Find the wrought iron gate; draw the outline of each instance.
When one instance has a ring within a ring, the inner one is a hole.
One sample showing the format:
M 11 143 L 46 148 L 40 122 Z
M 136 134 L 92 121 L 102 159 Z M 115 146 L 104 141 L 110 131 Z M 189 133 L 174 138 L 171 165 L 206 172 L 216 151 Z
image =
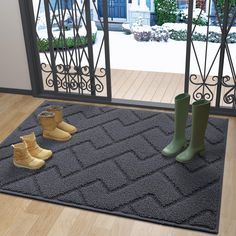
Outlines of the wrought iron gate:
M 103 20 L 99 18 L 98 9 L 95 0 L 19 0 L 22 18 L 32 84 L 33 93 L 38 96 L 42 94 L 46 97 L 76 99 L 91 101 L 111 101 L 112 97 L 111 92 L 110 63 L 108 25 L 108 0 L 103 0 Z M 193 100 L 205 99 L 210 100 L 214 111 L 221 114 L 236 114 L 236 74 L 235 70 L 236 56 L 236 0 L 210 0 L 196 1 L 201 9 L 197 16 L 193 15 L 194 1 L 190 0 L 188 7 L 188 22 L 185 79 L 185 91 L 192 95 Z M 206 19 L 205 24 L 206 33 L 200 47 L 194 42 L 201 37 L 198 31 L 199 26 L 195 23 L 200 20 L 204 11 Z M 135 103 L 143 107 L 154 107 L 168 108 L 170 104 L 139 104 Z M 93 32 L 93 20 L 102 27 L 101 34 Z M 211 31 L 212 25 L 220 30 L 216 33 Z M 42 37 L 43 26 L 47 26 L 44 30 L 45 37 Z M 129 100 L 126 104 L 133 105 Z M 98 47 L 94 46 L 95 39 Z
M 39 80 L 40 92 L 46 94 L 52 94 L 60 96 L 83 98 L 94 100 L 98 99 L 103 100 L 111 100 L 110 62 L 109 57 L 109 49 L 108 26 L 107 17 L 101 21 L 98 15 L 98 11 L 95 0 L 91 1 L 85 0 L 34 0 L 26 2 L 29 12 L 33 12 L 34 22 L 32 30 L 35 35 L 34 41 L 37 45 L 36 52 L 36 60 L 41 71 Z M 107 1 L 103 1 L 103 15 L 107 16 L 107 6 Z M 96 22 L 99 22 L 101 30 L 97 31 Z
M 220 114 L 224 109 L 229 114 L 235 113 L 236 103 L 236 75 L 235 71 L 236 55 L 236 29 L 235 25 L 236 17 L 236 4 L 235 0 L 227 0 L 223 1 L 219 0 L 209 0 L 201 1 L 201 9 L 197 16 L 194 16 L 193 7 L 193 0 L 189 1 L 188 16 L 187 48 L 186 55 L 185 88 L 185 92 L 189 92 L 195 101 L 203 98 L 211 101 L 211 105 L 220 111 Z M 200 47 L 196 45 L 195 40 L 201 40 L 200 37 L 203 37 L 200 31 L 201 26 L 197 26 L 195 21 L 205 20 L 201 23 L 205 25 L 206 32 L 204 33 L 205 37 Z

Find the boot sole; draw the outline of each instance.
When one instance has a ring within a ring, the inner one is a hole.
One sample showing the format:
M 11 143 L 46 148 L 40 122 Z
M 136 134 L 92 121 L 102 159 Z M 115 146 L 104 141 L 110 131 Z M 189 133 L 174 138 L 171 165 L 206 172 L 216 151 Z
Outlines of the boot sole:
M 198 154 L 202 159 L 205 155 L 206 151 L 204 150 L 200 150 L 202 151 L 197 152 L 192 159 L 191 159 L 187 161 L 181 161 L 176 159 L 177 162 L 185 164 L 189 163 L 195 159 Z
M 18 164 L 14 161 L 13 162 L 13 163 L 16 167 L 21 168 L 29 169 L 32 170 L 36 170 L 41 168 L 45 165 L 43 165 L 37 168 L 30 167 Z
M 72 135 L 78 132 L 77 128 L 75 131 L 71 132 L 68 131 L 64 129 L 60 128 L 58 128 Z
M 62 141 L 61 142 L 70 140 L 72 138 L 70 137 L 66 139 L 61 139 L 57 138 L 59 139 L 55 138 L 51 137 L 52 136 L 43 135 L 44 138 L 47 139 L 58 141 Z
M 79 130 L 77 130 L 73 132 L 69 132 L 72 136 L 74 134 Z

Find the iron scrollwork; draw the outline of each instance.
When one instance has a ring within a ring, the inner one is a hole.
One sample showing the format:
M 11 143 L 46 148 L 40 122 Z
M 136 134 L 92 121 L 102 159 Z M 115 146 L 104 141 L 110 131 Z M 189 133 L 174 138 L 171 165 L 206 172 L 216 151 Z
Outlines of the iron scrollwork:
M 197 86 L 197 88 L 193 93 L 193 99 L 196 100 L 204 99 L 210 101 L 212 101 L 214 97 L 214 95 L 211 89 L 209 88 L 212 87 L 217 86 L 218 82 L 218 76 L 208 77 L 208 79 L 207 80 L 203 80 L 199 82 L 196 80 L 198 80 L 198 76 L 195 74 L 191 74 L 190 77 L 190 82 L 195 85 Z
M 61 88 L 65 90 L 75 90 L 80 89 L 84 91 L 90 91 L 88 92 L 95 91 L 99 93 L 100 93 L 104 90 L 104 86 L 101 80 L 102 78 L 106 77 L 106 72 L 105 68 L 100 68 L 99 70 L 100 74 L 94 74 L 95 79 L 95 83 L 94 87 L 91 83 L 89 67 L 87 66 L 80 67 L 78 66 L 74 66 L 76 67 L 60 64 L 55 66 L 55 72 L 57 76 L 57 82 L 58 88 Z M 49 87 L 53 87 L 54 85 L 52 76 L 50 76 L 53 72 L 51 67 L 47 66 L 44 62 L 41 65 L 41 70 L 49 74 L 46 79 L 45 81 L 47 86 Z
M 224 94 L 223 99 L 226 104 L 232 104 L 235 109 L 236 105 L 236 84 L 235 80 L 233 80 L 230 76 L 226 75 L 228 76 L 224 76 L 221 81 L 222 86 L 226 87 L 227 89 L 228 87 L 228 91 Z M 233 81 L 233 83 L 230 82 Z

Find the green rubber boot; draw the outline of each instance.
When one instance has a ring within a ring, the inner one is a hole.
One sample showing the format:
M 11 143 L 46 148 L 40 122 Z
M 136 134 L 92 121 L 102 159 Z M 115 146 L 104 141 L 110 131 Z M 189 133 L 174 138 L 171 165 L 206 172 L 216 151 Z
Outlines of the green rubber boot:
M 170 157 L 175 156 L 180 153 L 183 149 L 187 147 L 187 142 L 185 136 L 185 131 L 188 114 L 188 111 L 190 99 L 190 95 L 186 93 L 182 93 L 184 94 L 180 94 L 175 97 L 175 119 L 174 136 L 170 144 L 169 144 L 162 150 L 162 154 L 167 157 Z
M 188 148 L 177 156 L 176 159 L 179 162 L 185 163 L 191 161 L 197 153 L 198 154 L 202 157 L 205 153 L 205 145 L 204 143 L 205 133 L 208 121 L 209 116 L 210 102 L 202 99 L 202 100 L 197 101 L 192 104 L 192 129 L 191 140 L 189 145 Z

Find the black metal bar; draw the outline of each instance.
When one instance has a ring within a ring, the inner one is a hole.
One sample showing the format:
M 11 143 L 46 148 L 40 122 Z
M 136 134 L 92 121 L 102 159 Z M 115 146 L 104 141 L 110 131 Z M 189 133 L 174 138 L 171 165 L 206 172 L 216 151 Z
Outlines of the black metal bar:
M 231 70 L 234 83 L 236 84 L 236 74 L 235 70 L 234 65 L 231 54 L 228 44 L 226 44 L 226 54 L 227 54 L 230 67 Z
M 89 64 L 90 75 L 91 89 L 91 95 L 96 95 L 95 84 L 95 79 L 94 62 L 93 49 L 92 32 L 91 22 L 90 5 L 90 0 L 83 0 L 85 1 L 85 5 L 86 23 L 87 36 L 88 46 Z
M 74 39 L 75 43 L 74 47 L 76 58 L 76 65 L 80 68 L 82 67 L 81 62 L 82 64 L 82 58 L 84 51 L 80 52 L 80 48 L 79 46 L 78 39 L 80 38 L 79 33 L 79 27 L 81 23 L 82 22 L 85 26 L 85 24 L 84 20 L 82 16 L 84 7 L 84 2 L 83 5 L 80 10 L 80 8 L 77 1 L 74 2 L 74 10 L 72 7 L 74 13 L 73 16 L 73 25 Z M 77 75 L 78 84 L 83 82 L 82 75 L 78 74 Z M 78 86 L 78 90 L 79 94 L 83 94 L 83 89 L 79 87 Z M 78 15 L 79 14 L 79 21 L 78 19 Z M 78 10 L 79 13 L 78 14 L 77 11 Z M 71 2 L 72 6 L 73 6 L 73 5 Z M 85 55 L 86 57 L 86 54 Z
M 221 40 L 220 58 L 219 61 L 218 79 L 217 91 L 216 96 L 216 102 L 215 106 L 218 107 L 220 107 L 221 93 L 222 84 L 221 83 L 223 74 L 225 55 L 225 51 L 227 40 L 227 31 L 228 23 L 229 5 L 229 0 L 225 0 L 224 10 L 223 25 Z
M 33 5 L 31 0 L 19 0 L 19 4 L 20 10 L 23 29 L 25 45 L 26 49 L 30 79 L 32 90 L 33 97 L 34 96 L 36 96 L 43 91 L 42 78 L 42 76 L 40 68 L 40 61 L 39 54 L 37 46 L 37 38 L 34 15 Z M 31 59 L 33 58 L 34 60 Z
M 50 54 L 51 60 L 53 80 L 54 90 L 56 92 L 58 92 L 57 76 L 56 73 L 56 66 L 54 52 L 53 40 L 52 27 L 50 21 L 50 16 L 49 3 L 48 1 L 50 0 L 44 0 L 45 13 L 47 26 L 48 38 Z
M 64 43 L 63 49 L 62 49 L 65 60 L 63 62 L 64 66 L 68 66 L 69 68 L 69 64 L 68 53 L 70 54 L 69 49 L 66 43 L 65 27 L 64 22 L 64 17 L 66 10 L 66 6 L 67 0 L 60 0 L 60 3 L 58 8 L 59 16 L 59 20 L 60 26 L 59 24 L 60 35 L 62 36 L 63 40 L 63 45 Z M 66 84 L 69 84 L 70 82 L 69 69 L 65 71 L 64 79 L 65 77 Z M 70 86 L 66 86 L 66 91 L 70 93 Z M 65 5 L 65 9 L 63 9 L 63 1 Z M 70 56 L 73 57 L 73 56 L 74 55 Z
M 202 71 L 199 59 L 197 55 L 197 52 L 194 45 L 193 41 L 191 41 L 192 49 L 194 53 L 195 58 L 197 63 L 200 75 L 203 81 L 204 81 L 204 73 L 203 75 Z M 189 64 L 190 62 L 191 57 L 189 60 Z
M 209 26 L 210 18 L 210 12 L 211 0 L 209 0 L 208 9 L 208 14 L 207 27 L 207 31 L 206 35 L 207 35 L 206 41 L 205 54 L 204 69 L 204 78 L 205 82 L 207 80 L 206 71 L 207 67 L 208 53 L 209 36 L 209 30 L 210 24 Z M 205 5 L 206 7 L 206 2 Z
M 185 73 L 185 80 L 184 91 L 187 93 L 189 90 L 189 84 L 190 68 L 191 50 L 192 32 L 192 28 L 193 10 L 193 0 L 189 0 L 188 13 L 188 19 L 187 36 L 186 53 Z
M 107 0 L 104 0 L 103 3 L 103 15 L 104 31 L 104 35 L 105 39 L 104 43 L 105 49 L 105 55 L 106 73 L 106 78 L 107 92 L 107 96 L 110 101 L 112 99 L 111 76 L 110 59 L 109 41 L 108 22 L 108 5 Z
M 208 72 L 206 76 L 208 79 L 208 77 L 215 62 L 220 51 L 220 47 L 219 47 L 215 56 L 212 62 Z
M 80 62 L 78 60 L 79 49 L 77 41 L 76 28 L 77 30 L 77 34 L 78 32 L 78 27 L 79 29 L 77 16 L 76 9 L 76 4 L 74 4 L 74 8 L 73 9 L 73 4 L 72 0 L 69 1 L 71 1 L 72 11 L 72 16 L 73 22 L 72 20 L 73 26 L 73 32 L 74 42 L 75 58 L 75 65 L 76 63 L 77 67 Z M 81 79 L 79 74 L 76 75 L 77 81 L 79 84 L 81 80 Z M 83 91 L 80 87 L 79 85 L 78 88 L 78 92 L 79 94 L 83 93 Z

